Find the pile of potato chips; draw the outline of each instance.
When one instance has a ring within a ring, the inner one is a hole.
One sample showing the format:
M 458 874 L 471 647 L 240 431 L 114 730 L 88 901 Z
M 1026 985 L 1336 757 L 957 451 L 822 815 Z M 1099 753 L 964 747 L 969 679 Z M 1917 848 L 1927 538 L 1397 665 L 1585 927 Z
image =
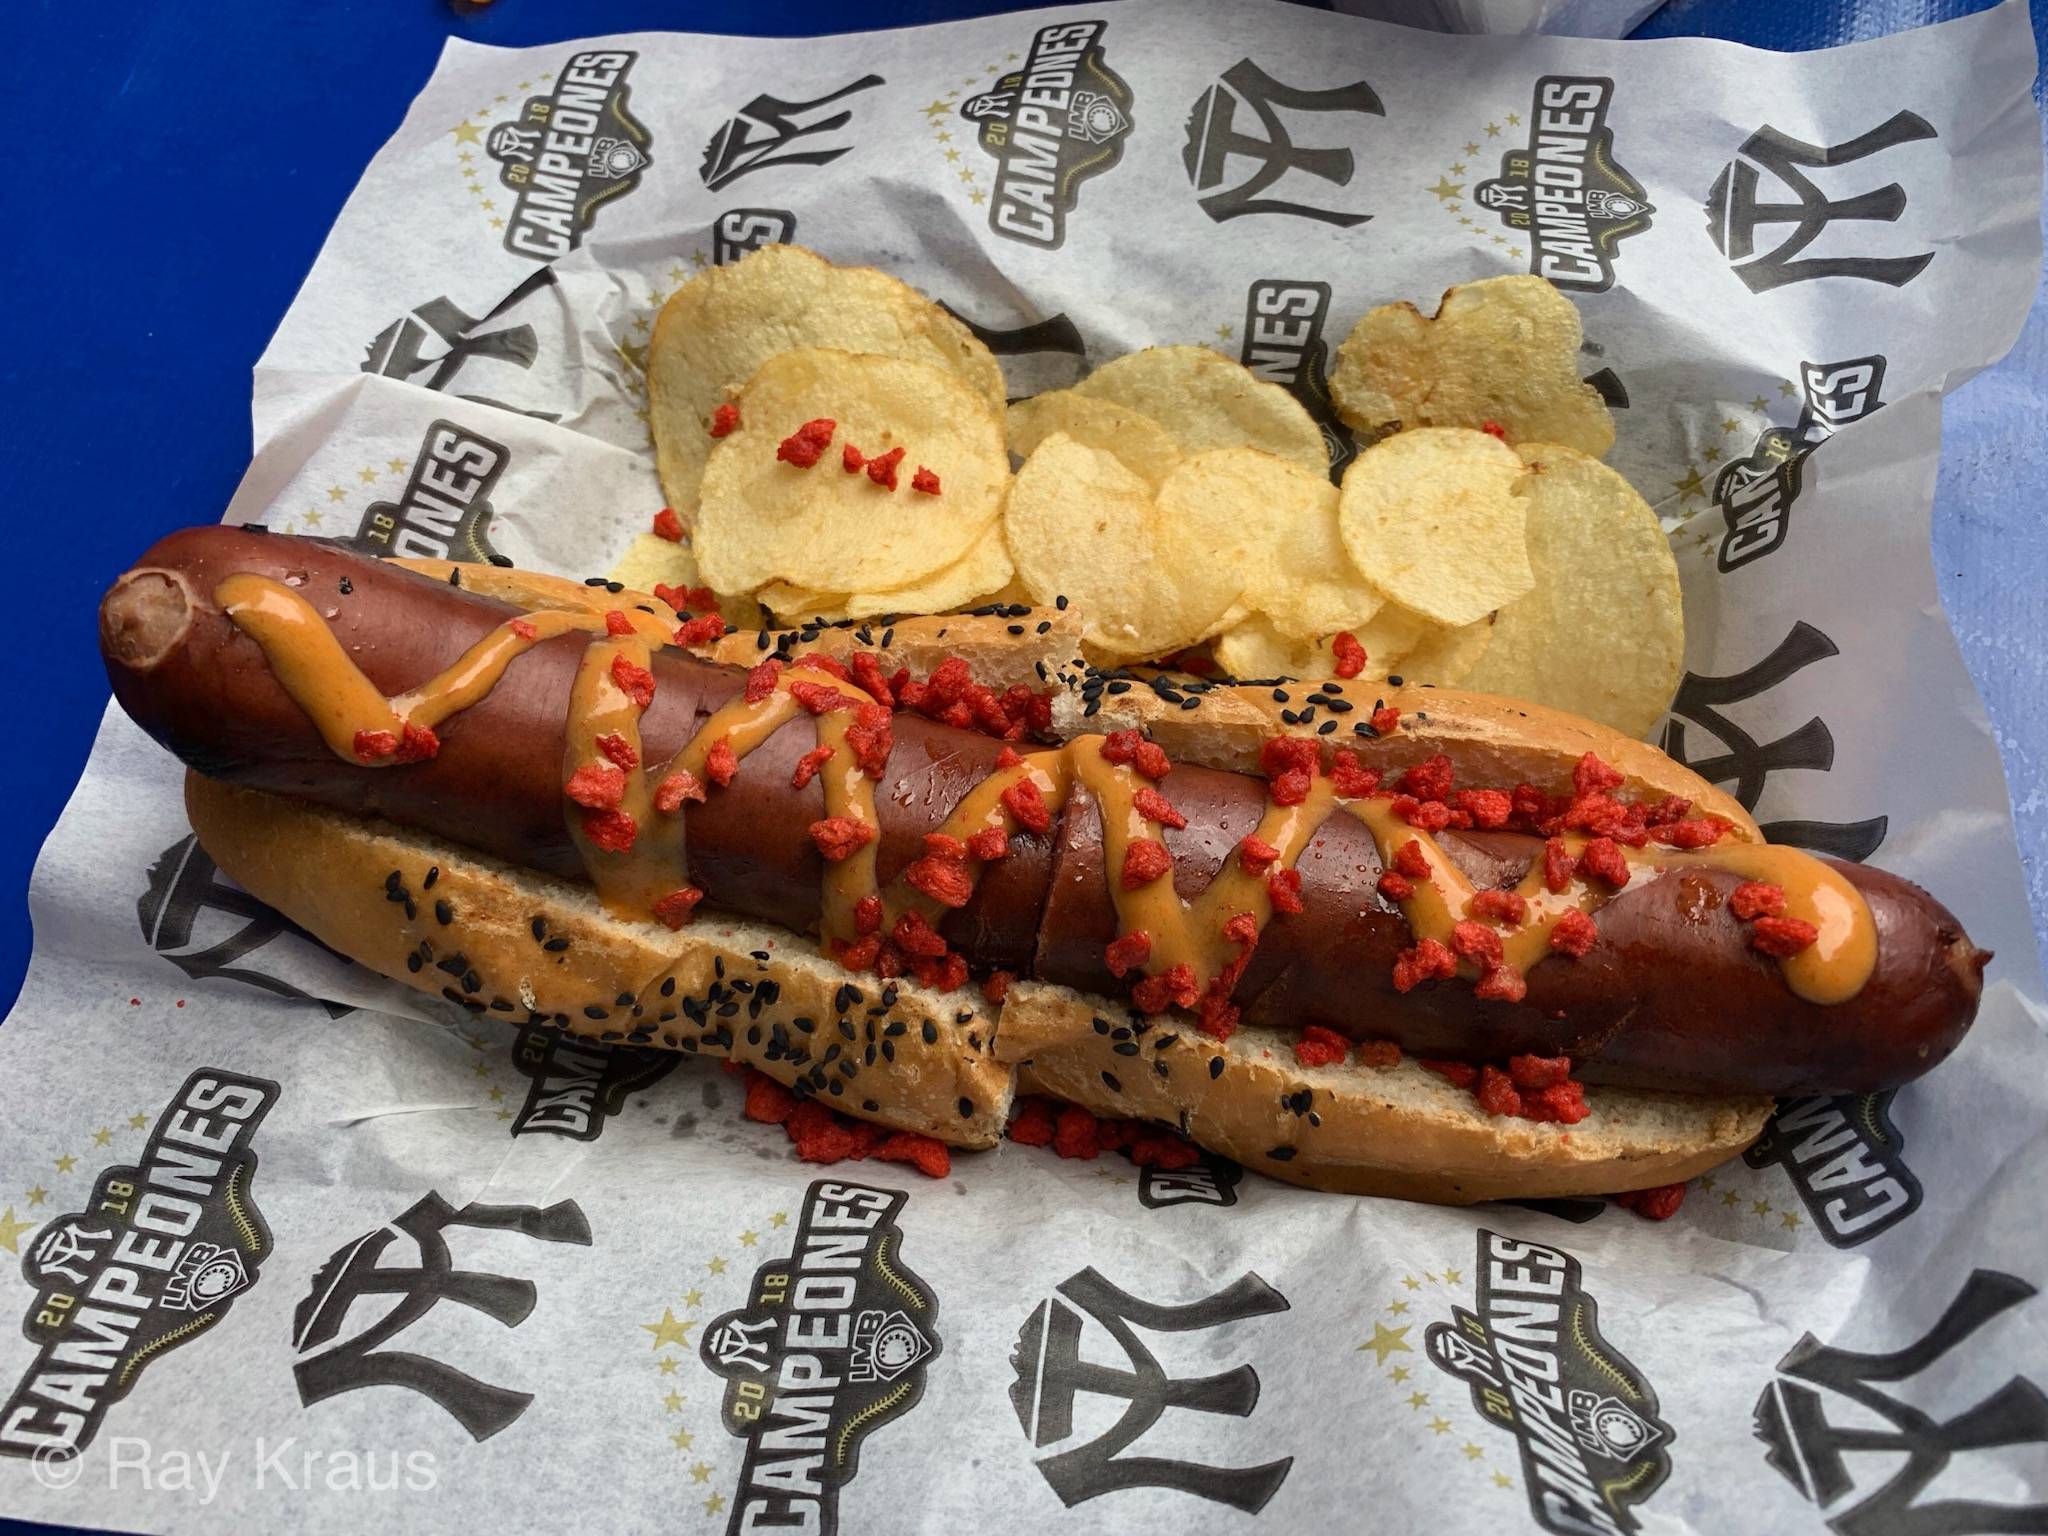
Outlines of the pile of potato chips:
M 1292 394 L 1205 346 L 1156 347 L 1108 361 L 1075 386 L 1007 404 L 996 359 L 954 316 L 894 278 L 778 244 L 696 277 L 666 302 L 648 353 L 650 402 L 662 487 L 686 532 L 682 542 L 643 538 L 615 575 L 639 585 L 710 586 L 734 622 L 836 620 L 951 611 L 989 603 L 1070 601 L 1094 662 L 1189 664 L 1198 647 L 1235 678 L 1359 676 L 1462 686 L 1535 700 L 1642 735 L 1666 709 L 1682 671 L 1682 617 L 1676 566 L 1652 509 L 1600 458 L 1615 436 L 1604 402 L 1577 374 L 1580 328 L 1574 306 L 1543 279 L 1512 275 L 1453 288 L 1431 319 L 1404 302 L 1368 312 L 1339 350 L 1330 385 L 1340 414 L 1368 444 L 1333 486 L 1323 431 Z

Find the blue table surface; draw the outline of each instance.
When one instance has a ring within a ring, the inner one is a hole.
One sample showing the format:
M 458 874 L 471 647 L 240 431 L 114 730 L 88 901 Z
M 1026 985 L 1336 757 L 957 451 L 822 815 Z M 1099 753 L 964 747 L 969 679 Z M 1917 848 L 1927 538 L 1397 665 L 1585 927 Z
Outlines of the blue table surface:
M 40 556 L 63 545 L 61 557 L 18 583 L 10 599 L 14 643 L 0 649 L 0 681 L 23 736 L 0 762 L 0 904 L 0 994 L 11 1006 L 29 955 L 25 888 L 35 856 L 82 768 L 107 695 L 94 646 L 94 602 L 109 580 L 161 531 L 218 517 L 249 458 L 250 370 L 359 174 L 428 77 L 445 37 L 523 46 L 600 33 L 659 28 L 796 35 L 944 20 L 1028 8 L 999 0 L 880 0 L 709 6 L 685 0 L 499 0 L 485 8 L 428 0 L 289 6 L 245 0 L 194 11 L 182 6 L 16 0 L 7 13 L 4 75 L 17 133 L 10 233 L 0 244 L 0 292 L 8 298 L 7 344 L 0 354 L 0 503 Z M 2027 431 L 2048 356 L 2048 324 L 2038 306 L 2012 358 L 1952 399 L 1934 545 L 1943 595 L 1998 730 L 2014 785 L 2037 922 L 2048 913 L 2047 669 L 2039 639 L 2048 632 L 2048 522 L 2034 515 L 2048 481 L 2048 448 Z M 1809 48 L 1873 36 L 1979 9 L 1982 0 L 1672 0 L 1638 30 L 1642 36 L 1709 35 L 1772 48 Z M 2037 42 L 2048 29 L 2046 6 L 2035 14 Z

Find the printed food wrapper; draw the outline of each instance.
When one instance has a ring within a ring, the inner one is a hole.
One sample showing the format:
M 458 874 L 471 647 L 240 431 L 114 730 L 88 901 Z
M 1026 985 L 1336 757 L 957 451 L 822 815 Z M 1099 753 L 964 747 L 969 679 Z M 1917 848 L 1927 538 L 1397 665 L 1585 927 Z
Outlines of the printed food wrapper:
M 2040 1242 L 2048 1095 L 2041 985 L 1997 755 L 1936 598 L 1927 548 L 1943 394 L 2009 346 L 2036 284 L 2041 167 L 2028 19 L 2018 4 L 1871 44 L 1787 57 L 1710 43 L 1444 37 L 1276 4 L 1131 2 L 807 42 L 645 34 L 510 52 L 457 44 L 367 171 L 256 372 L 256 458 L 228 516 L 387 550 L 601 573 L 658 506 L 641 369 L 658 305 L 691 275 L 775 239 L 893 271 L 949 305 L 990 343 L 1020 396 L 1148 343 L 1208 343 L 1294 390 L 1349 458 L 1324 385 L 1330 350 L 1367 307 L 1507 271 L 1549 275 L 1581 308 L 1587 375 L 1615 407 L 1618 465 L 1667 518 L 1685 579 L 1689 669 L 1659 743 L 1736 794 L 1779 839 L 1892 868 L 1936 890 L 1997 958 L 1975 1030 L 1951 1062 L 1898 1093 L 1787 1103 L 1751 1153 L 1702 1179 L 1661 1226 L 1597 1200 L 1447 1209 L 1307 1194 L 1214 1160 L 1171 1174 L 1009 1145 L 930 1181 L 899 1165 L 803 1166 L 712 1062 L 566 1043 L 442 1007 L 344 962 L 221 879 L 184 824 L 177 766 L 113 711 L 35 874 L 35 962 L 0 1039 L 0 1309 L 23 1324 L 0 1351 L 0 1510 L 42 1520 L 146 1530 L 604 1528 L 812 1532 L 1398 1530 L 1979 1532 L 2048 1522 L 2048 1260 Z

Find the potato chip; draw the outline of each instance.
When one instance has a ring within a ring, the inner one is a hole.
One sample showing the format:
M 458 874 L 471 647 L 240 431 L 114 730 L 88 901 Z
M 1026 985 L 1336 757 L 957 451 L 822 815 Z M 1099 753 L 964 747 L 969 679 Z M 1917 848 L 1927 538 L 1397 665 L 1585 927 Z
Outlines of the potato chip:
M 1367 623 L 1352 632 L 1368 658 L 1356 678 L 1370 684 L 1398 674 L 1406 683 L 1459 684 L 1490 645 L 1494 623 L 1492 615 L 1473 624 L 1454 628 L 1437 625 L 1389 602 Z M 1333 634 L 1320 636 L 1313 643 L 1290 640 L 1263 615 L 1256 615 L 1218 637 L 1213 648 L 1218 662 L 1233 677 L 1259 679 L 1270 677 L 1326 679 L 1338 676 Z
M 1089 447 L 1108 451 L 1156 488 L 1183 459 L 1182 448 L 1165 427 L 1151 417 L 1109 399 L 1093 398 L 1070 389 L 1047 392 L 1009 406 L 1007 428 L 1010 452 L 1024 459 L 1055 430 Z
M 1186 345 L 1150 348 L 1116 358 L 1074 385 L 1072 392 L 1087 398 L 1109 400 L 1150 417 L 1174 437 L 1184 454 L 1225 447 L 1250 446 L 1289 460 L 1318 475 L 1328 475 L 1329 461 L 1321 430 L 1298 401 L 1282 387 L 1260 379 L 1238 363 L 1207 347 Z
M 879 592 L 910 585 L 958 561 L 994 523 L 1009 476 L 1000 420 L 980 396 L 951 373 L 900 358 L 816 348 L 781 353 L 765 361 L 737 397 L 741 424 L 717 442 L 705 469 L 693 542 L 699 566 L 712 587 L 749 592 L 777 580 L 820 591 Z M 832 423 L 832 436 L 809 468 L 777 457 L 782 444 L 813 419 Z M 870 459 L 902 446 L 895 490 L 841 466 L 843 449 L 850 444 Z M 912 486 L 920 466 L 937 474 L 940 491 L 927 495 Z
M 1559 442 L 1598 457 L 1615 441 L 1612 417 L 1598 392 L 1579 377 L 1581 326 L 1575 305 L 1545 279 L 1531 275 L 1508 275 L 1457 286 L 1444 293 L 1435 316 L 1427 319 L 1405 301 L 1369 310 L 1340 346 L 1329 384 L 1341 416 L 1356 429 L 1375 433 L 1394 423 L 1405 429 L 1428 426 L 1501 427 L 1509 441 Z
M 1534 583 L 1526 548 L 1524 501 L 1513 493 L 1523 467 L 1514 451 L 1486 433 L 1460 428 L 1425 428 L 1401 432 L 1364 450 L 1346 471 L 1341 489 L 1339 518 L 1344 543 L 1365 578 L 1391 599 L 1425 617 L 1450 626 L 1467 625 L 1528 592 Z
M 1254 448 L 1212 450 L 1187 461 L 1202 466 L 1203 479 L 1223 487 L 1237 500 L 1250 555 L 1245 571 L 1244 605 L 1263 614 L 1283 637 L 1298 644 L 1359 626 L 1377 612 L 1385 598 L 1360 575 L 1339 534 L 1337 489 L 1324 477 Z
M 1189 467 L 1174 472 L 1156 500 L 1146 481 L 1111 454 L 1056 432 L 1042 442 L 1014 479 L 1005 507 L 1004 529 L 1017 573 L 1035 604 L 1067 596 L 1081 614 L 1083 640 L 1107 657 L 1128 660 L 1160 656 L 1194 643 L 1241 593 L 1243 549 L 1231 532 L 1242 510 L 1211 494 L 1202 484 L 1174 485 Z M 1171 491 L 1172 514 L 1161 504 Z
M 716 441 L 707 432 L 715 410 L 773 354 L 817 345 L 904 358 L 939 368 L 959 378 L 998 414 L 1005 408 L 1005 390 L 999 367 L 985 346 L 947 311 L 892 276 L 871 268 L 835 266 L 800 246 L 771 245 L 694 277 L 670 296 L 657 317 L 646 357 L 649 401 L 659 477 L 668 503 L 688 525 L 695 517 L 704 465 Z
M 1429 625 L 1420 639 L 1388 667 L 1390 672 L 1403 676 L 1404 683 L 1459 686 L 1468 684 L 1469 677 L 1489 651 L 1498 633 L 1497 615 L 1490 615 L 1471 624 L 1455 627 Z
M 831 622 L 884 615 L 920 615 L 946 612 L 988 601 L 1012 579 L 1013 567 L 1000 526 L 994 524 L 961 559 L 911 586 L 875 593 L 838 594 L 818 592 L 786 583 L 772 583 L 760 590 L 758 597 L 784 624 L 812 617 Z
M 1527 507 L 1528 552 L 1537 579 L 1531 593 L 1500 610 L 1492 646 L 1464 683 L 1475 690 L 1512 696 L 1577 713 L 1639 738 L 1647 734 L 1667 709 L 1683 674 L 1684 631 L 1679 576 L 1667 539 L 1653 511 L 1617 472 L 1582 453 L 1549 444 L 1525 444 L 1519 451 L 1530 469 L 1519 489 Z
M 651 593 L 657 584 L 686 589 L 706 585 L 698 568 L 691 545 L 686 541 L 671 541 L 647 532 L 637 534 L 609 575 L 610 580 L 622 582 L 627 588 Z M 732 628 L 759 628 L 764 620 L 760 607 L 751 597 L 737 594 L 716 594 L 718 611 Z
M 1254 614 L 1218 635 L 1211 646 L 1218 665 L 1232 678 L 1250 680 L 1299 677 L 1311 670 L 1316 663 L 1311 646 L 1288 641 L 1264 615 Z

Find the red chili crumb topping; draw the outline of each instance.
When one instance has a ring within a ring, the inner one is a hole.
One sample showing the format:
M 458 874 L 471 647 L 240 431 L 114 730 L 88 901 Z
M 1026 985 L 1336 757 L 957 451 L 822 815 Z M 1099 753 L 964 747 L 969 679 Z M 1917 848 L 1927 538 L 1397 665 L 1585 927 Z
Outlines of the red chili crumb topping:
M 728 435 L 741 424 L 740 408 L 733 402 L 723 402 L 715 408 L 709 428 L 709 435 L 715 438 L 721 438 Z
M 730 785 L 738 770 L 738 759 L 729 739 L 722 737 L 710 747 L 706 754 L 705 771 L 708 778 L 720 788 Z
M 678 646 L 687 647 L 711 644 L 727 633 L 727 625 L 720 615 L 714 612 L 689 619 L 680 625 L 675 634 L 674 640 Z
M 1103 759 L 1114 764 L 1134 767 L 1141 775 L 1156 782 L 1163 779 L 1171 770 L 1171 764 L 1163 748 L 1144 738 L 1136 728 L 1131 728 L 1111 733 L 1103 739 L 1100 749 Z
M 985 862 L 997 860 L 1007 857 L 1009 852 L 1009 834 L 1002 825 L 993 825 L 984 828 L 970 836 L 966 841 L 969 853 L 974 857 Z
M 1752 928 L 1751 946 L 1761 953 L 1778 958 L 1788 958 L 1812 946 L 1818 940 L 1818 929 L 1813 923 L 1800 919 L 1778 916 L 1766 916 L 1755 919 Z
M 1470 911 L 1477 917 L 1491 919 L 1509 927 L 1520 926 L 1527 918 L 1527 900 L 1515 891 L 1493 889 L 1476 892 L 1470 903 Z
M 1505 442 L 1506 434 L 1504 427 L 1496 421 L 1489 419 L 1482 422 L 1479 430 Z
M 1172 867 L 1172 856 L 1163 843 L 1149 839 L 1136 839 L 1127 845 L 1120 875 L 1120 883 L 1125 890 L 1135 890 L 1169 873 Z
M 625 776 L 619 767 L 609 763 L 587 763 L 577 767 L 564 786 L 564 794 L 575 803 L 590 809 L 611 809 L 621 805 L 626 784 Z
M 1355 752 L 1348 749 L 1337 749 L 1329 775 L 1336 793 L 1344 798 L 1363 798 L 1377 792 L 1383 777 L 1378 770 L 1364 766 Z
M 1503 941 L 1498 930 L 1482 922 L 1467 920 L 1455 923 L 1452 928 L 1451 947 L 1458 955 L 1479 965 L 1482 969 L 1499 966 L 1503 959 Z
M 1577 867 L 1579 874 L 1619 890 L 1629 883 L 1632 871 L 1619 845 L 1609 837 L 1596 837 L 1587 843 L 1579 856 Z
M 1474 987 L 1474 996 L 1483 999 L 1520 1003 L 1527 995 L 1527 982 L 1522 973 L 1513 967 L 1502 963 L 1485 967 Z
M 913 491 L 927 495 L 938 496 L 941 492 L 940 477 L 926 466 L 918 465 L 913 475 L 911 485 Z
M 639 755 L 636 749 L 618 732 L 606 732 L 596 738 L 595 744 L 601 755 L 621 770 L 630 771 L 639 765 Z
M 1783 887 L 1772 883 L 1749 881 L 1738 885 L 1728 896 L 1728 909 L 1738 920 L 1751 921 L 1762 917 L 1783 915 L 1786 905 L 1786 894 Z
M 792 773 L 791 786 L 797 789 L 805 788 L 831 759 L 835 751 L 831 746 L 821 745 L 804 754 L 798 761 Z
M 1274 912 L 1279 915 L 1295 915 L 1305 910 L 1301 894 L 1301 875 L 1297 869 L 1273 870 L 1267 878 L 1267 890 Z
M 850 474 L 859 473 L 866 463 L 865 454 L 849 441 L 842 448 L 841 462 L 843 470 Z
M 606 633 L 614 637 L 630 635 L 634 632 L 633 625 L 622 610 L 613 609 L 606 612 L 604 616 Z
M 527 618 L 519 617 L 508 621 L 508 627 L 512 633 L 524 640 L 531 642 L 538 638 L 538 628 Z
M 1332 651 L 1336 676 L 1343 679 L 1355 678 L 1363 671 L 1369 658 L 1362 644 L 1352 633 L 1339 631 L 1332 639 Z
M 655 790 L 654 803 L 657 810 L 664 814 L 674 815 L 685 801 L 704 802 L 706 791 L 701 781 L 687 770 L 675 770 L 663 778 Z
M 681 542 L 684 535 L 684 529 L 679 517 L 671 508 L 664 507 L 657 512 L 652 521 L 652 531 L 659 537 L 670 542 Z
M 1148 977 L 1132 989 L 1132 1001 L 1140 1011 L 1149 1014 L 1163 1012 L 1169 1005 L 1192 1009 L 1201 994 L 1192 966 L 1186 962 L 1180 962 L 1158 975 Z
M 1433 938 L 1423 938 L 1414 946 L 1398 953 L 1393 968 L 1393 984 L 1398 992 L 1405 993 L 1428 979 L 1449 979 L 1457 974 L 1457 956 L 1446 946 Z
M 1357 1058 L 1360 1065 L 1377 1070 L 1389 1070 L 1398 1065 L 1403 1057 L 1399 1044 L 1390 1040 L 1371 1040 L 1357 1044 Z
M 1512 799 L 1506 792 L 1495 789 L 1457 790 L 1448 801 L 1455 809 L 1465 811 L 1471 818 L 1471 825 L 1484 830 L 1494 830 L 1506 826 L 1513 813 Z
M 892 492 L 897 489 L 897 469 L 905 455 L 905 449 L 899 445 L 882 454 L 868 458 L 865 465 L 865 473 L 870 480 Z
M 1383 706 L 1376 709 L 1370 717 L 1370 725 L 1375 734 L 1383 736 L 1392 734 L 1397 730 L 1400 716 L 1398 709 L 1392 706 Z
M 1413 882 L 1406 877 L 1393 870 L 1385 870 L 1380 876 L 1376 884 L 1379 892 L 1390 900 L 1397 902 L 1404 902 L 1412 898 L 1415 888 Z
M 1131 971 L 1142 968 L 1149 959 L 1152 949 L 1152 940 L 1148 931 L 1136 930 L 1119 936 L 1105 947 L 1105 963 L 1113 976 L 1121 978 Z
M 655 679 L 649 670 L 632 662 L 624 654 L 614 656 L 610 670 L 613 682 L 637 707 L 643 710 L 650 706 L 655 692 Z
M 1419 841 L 1411 838 L 1402 844 L 1395 852 L 1394 867 L 1398 872 L 1413 880 L 1428 880 L 1431 876 L 1431 866 Z
M 950 1174 L 950 1149 L 932 1137 L 895 1131 L 835 1113 L 817 1100 L 798 1100 L 792 1092 L 759 1071 L 749 1069 L 744 1112 L 749 1120 L 782 1126 L 802 1162 L 821 1163 L 866 1159 L 907 1163 L 928 1177 L 943 1178 Z
M 1185 829 L 1188 820 L 1161 794 L 1148 786 L 1139 788 L 1134 795 L 1134 806 L 1140 815 L 1151 821 L 1176 830 Z
M 1239 842 L 1237 850 L 1240 865 L 1248 875 L 1255 877 L 1263 875 L 1281 857 L 1278 848 L 1266 842 L 1255 834 L 1248 834 Z
M 1022 828 L 1031 833 L 1042 835 L 1048 832 L 1051 826 L 1051 812 L 1036 781 L 1028 778 L 1022 778 L 1005 788 L 1000 797 L 1001 802 Z
M 393 756 L 397 750 L 399 737 L 394 732 L 383 730 L 360 730 L 355 733 L 352 744 L 353 753 L 361 762 L 377 761 Z
M 1641 1190 L 1617 1193 L 1609 1197 L 1618 1205 L 1633 1212 L 1641 1218 L 1654 1221 L 1664 1221 L 1675 1215 L 1682 1203 L 1688 1186 L 1683 1182 Z
M 813 842 L 824 857 L 831 862 L 841 862 L 875 838 L 875 829 L 866 822 L 854 817 L 834 816 L 812 821 L 808 830 Z
M 1004 1001 L 1012 984 L 1016 979 L 1013 973 L 999 969 L 991 973 L 983 982 L 981 988 L 984 998 L 993 1005 L 1000 1005 Z
M 1569 889 L 1574 874 L 1574 861 L 1568 847 L 1560 837 L 1547 838 L 1544 851 L 1544 885 L 1551 894 L 1561 894 Z
M 1455 768 L 1447 754 L 1438 753 L 1404 771 L 1397 784 L 1401 792 L 1419 799 L 1441 801 L 1451 792 Z
M 622 854 L 629 851 L 637 837 L 637 824 L 631 815 L 619 809 L 586 810 L 582 819 L 583 832 L 594 846 L 605 852 Z
M 1001 770 L 1017 766 L 1023 761 L 1022 757 L 1010 746 L 1005 745 L 999 750 L 995 759 L 994 765 L 997 770 Z
M 1299 1065 L 1309 1068 L 1337 1065 L 1345 1061 L 1349 1054 L 1349 1041 L 1343 1036 L 1322 1026 L 1310 1025 L 1305 1027 L 1293 1046 L 1294 1056 Z
M 654 916 L 671 929 L 680 929 L 688 923 L 695 909 L 704 897 L 702 890 L 694 886 L 685 886 L 658 899 L 653 906 Z
M 831 441 L 836 429 L 836 420 L 820 418 L 806 423 L 778 445 L 777 459 L 803 469 L 813 467 Z
M 856 699 L 827 684 L 799 680 L 788 685 L 786 692 L 811 714 L 820 715 L 841 709 L 850 709 L 857 703 Z
M 954 909 L 964 907 L 973 895 L 973 884 L 962 858 L 947 857 L 928 853 L 904 869 L 903 877 L 908 883 L 942 905 Z
M 1551 950 L 1576 958 L 1582 957 L 1591 950 L 1598 937 L 1597 928 L 1592 918 L 1583 911 L 1571 910 L 1559 917 L 1548 936 L 1548 946 Z
M 936 958 L 948 952 L 947 941 L 917 912 L 907 912 L 898 918 L 890 933 L 891 942 L 906 955 L 925 958 Z
M 1050 1146 L 1061 1158 L 1091 1160 L 1107 1150 L 1121 1153 L 1138 1166 L 1174 1170 L 1187 1167 L 1201 1160 L 1198 1148 L 1167 1129 L 1132 1120 L 1098 1119 L 1086 1110 L 1032 1095 L 1017 1098 L 1006 1134 L 1011 1141 L 1024 1146 Z
M 1431 834 L 1441 831 L 1452 824 L 1457 814 L 1441 801 L 1416 799 L 1413 795 L 1397 794 L 1392 797 L 1391 805 L 1396 814 L 1405 822 Z
M 1259 936 L 1257 920 L 1251 912 L 1241 911 L 1231 916 L 1223 925 L 1222 936 L 1231 943 L 1247 948 L 1256 946 Z

